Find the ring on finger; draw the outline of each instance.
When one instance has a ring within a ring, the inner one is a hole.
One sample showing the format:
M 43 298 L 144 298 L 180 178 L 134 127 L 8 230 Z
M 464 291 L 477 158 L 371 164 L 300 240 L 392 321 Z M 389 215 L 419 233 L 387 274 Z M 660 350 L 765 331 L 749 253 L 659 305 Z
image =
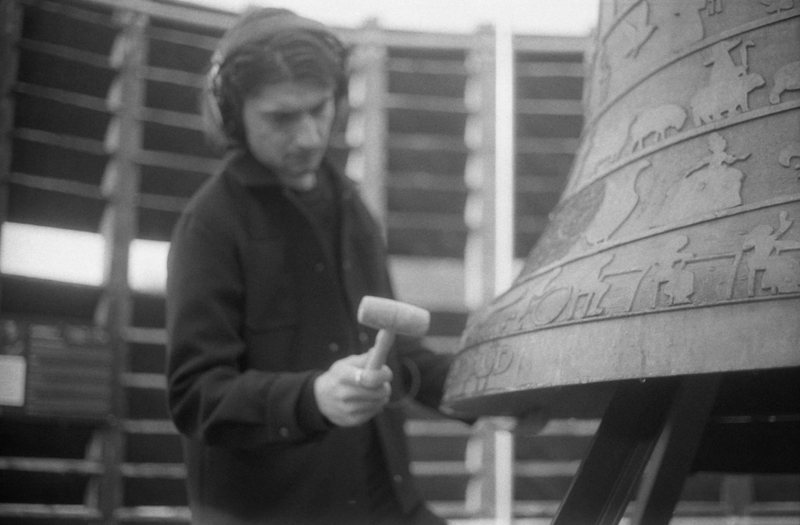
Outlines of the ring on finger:
M 357 369 L 355 373 L 355 382 L 360 386 L 362 385 L 362 381 L 363 369 Z

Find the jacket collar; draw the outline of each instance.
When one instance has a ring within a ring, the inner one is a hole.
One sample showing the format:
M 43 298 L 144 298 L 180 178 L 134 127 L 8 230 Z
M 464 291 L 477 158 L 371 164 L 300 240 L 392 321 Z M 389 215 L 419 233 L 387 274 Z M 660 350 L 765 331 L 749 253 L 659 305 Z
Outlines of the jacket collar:
M 275 173 L 264 166 L 260 163 L 248 152 L 242 149 L 236 149 L 227 153 L 224 160 L 224 171 L 228 174 L 243 186 L 248 187 L 258 186 L 259 187 L 277 187 L 281 186 L 280 180 Z
M 243 149 L 235 149 L 225 155 L 223 171 L 227 173 L 244 187 L 282 188 L 283 186 L 278 177 L 274 172 L 260 163 L 247 151 Z M 332 175 L 336 186 L 340 189 L 343 198 L 349 198 L 354 190 L 354 183 L 347 178 L 339 174 L 327 157 L 322 161 L 322 169 Z

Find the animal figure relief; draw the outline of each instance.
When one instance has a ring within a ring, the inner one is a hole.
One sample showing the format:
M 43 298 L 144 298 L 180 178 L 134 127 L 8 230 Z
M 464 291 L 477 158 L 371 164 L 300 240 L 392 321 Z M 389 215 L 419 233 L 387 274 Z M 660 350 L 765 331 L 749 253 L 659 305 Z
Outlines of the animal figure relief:
M 726 152 L 727 142 L 721 135 L 715 132 L 708 135 L 710 153 L 694 166 L 687 170 L 679 180 L 668 192 L 669 196 L 664 210 L 660 215 L 660 224 L 675 222 L 706 212 L 730 208 L 741 205 L 740 189 L 744 175 L 741 171 L 731 168 L 731 164 L 746 159 L 750 155 L 740 156 L 732 155 Z
M 789 168 L 791 167 L 791 162 L 793 158 L 800 158 L 800 142 L 794 142 L 790 143 L 783 148 L 779 154 L 779 163 L 783 166 Z M 794 170 L 800 170 L 800 162 L 794 166 Z
M 586 241 L 592 244 L 598 244 L 609 239 L 627 219 L 635 208 L 639 200 L 635 187 L 637 178 L 642 171 L 651 165 L 648 161 L 642 160 L 621 173 L 607 180 L 605 184 L 603 202 L 599 211 L 585 233 Z
M 800 61 L 795 61 L 787 64 L 783 66 L 775 73 L 773 87 L 770 93 L 769 98 L 771 104 L 778 104 L 781 102 L 780 97 L 783 92 L 789 90 L 796 90 L 800 89 Z
M 692 303 L 690 298 L 694 293 L 694 274 L 686 268 L 687 262 L 694 258 L 694 254 L 681 252 L 689 242 L 688 237 L 680 235 L 670 239 L 664 249 L 659 252 L 658 260 L 651 265 L 651 277 L 655 285 L 655 293 L 653 297 L 652 308 L 656 308 L 660 291 L 667 296 L 669 306 Z
M 694 125 L 699 127 L 704 124 L 720 120 L 725 117 L 731 117 L 734 113 L 749 111 L 748 96 L 751 91 L 764 85 L 765 81 L 761 75 L 755 74 L 747 74 L 747 48 L 753 46 L 752 42 L 746 42 L 741 49 L 742 65 L 736 65 L 731 58 L 730 51 L 739 44 L 739 40 L 719 42 L 712 49 L 712 58 L 703 65 L 713 66 L 710 77 L 710 84 L 699 90 L 693 97 L 690 104 L 692 109 Z
M 684 125 L 687 117 L 687 113 L 682 107 L 672 104 L 668 104 L 647 110 L 636 116 L 629 130 L 629 136 L 633 141 L 630 152 L 635 152 L 637 148 L 645 148 L 645 142 L 650 136 L 654 135 L 654 143 L 665 139 L 667 131 L 671 128 L 679 132 Z
M 623 56 L 626 58 L 636 58 L 641 48 L 650 38 L 658 26 L 648 24 L 649 4 L 645 1 L 635 7 L 625 18 L 619 25 L 618 29 L 625 40 L 626 50 Z
M 783 10 L 788 10 L 794 7 L 794 0 L 759 0 L 759 3 L 765 6 L 767 13 L 779 13 Z
M 753 254 L 747 263 L 749 269 L 748 278 L 748 292 L 750 296 L 755 296 L 755 288 L 756 274 L 762 273 L 760 288 L 764 290 L 768 290 L 773 294 L 800 292 L 800 263 L 797 259 L 790 256 L 782 255 L 781 251 L 794 250 L 800 250 L 800 242 L 779 240 L 790 228 L 794 221 L 788 220 L 788 215 L 786 211 L 782 211 L 779 218 L 780 224 L 779 229 L 775 232 L 772 226 L 764 224 L 755 227 L 746 237 L 742 246 L 742 252 L 753 249 Z

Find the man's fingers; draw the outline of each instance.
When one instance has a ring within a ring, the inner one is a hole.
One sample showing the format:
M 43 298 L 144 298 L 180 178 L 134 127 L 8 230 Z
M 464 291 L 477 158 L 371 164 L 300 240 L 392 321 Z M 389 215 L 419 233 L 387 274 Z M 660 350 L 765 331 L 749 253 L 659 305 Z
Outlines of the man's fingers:
M 368 389 L 373 389 L 382 388 L 384 384 L 388 384 L 391 382 L 393 375 L 390 369 L 385 365 L 380 369 L 376 370 L 372 370 L 356 367 L 352 369 L 351 383 L 356 386 Z

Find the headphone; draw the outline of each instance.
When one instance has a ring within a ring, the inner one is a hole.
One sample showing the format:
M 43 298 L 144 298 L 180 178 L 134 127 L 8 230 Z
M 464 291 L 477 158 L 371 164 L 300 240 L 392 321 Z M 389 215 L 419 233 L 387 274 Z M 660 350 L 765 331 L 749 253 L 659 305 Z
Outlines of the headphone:
M 221 73 L 228 59 L 246 46 L 262 42 L 277 34 L 295 31 L 305 31 L 315 35 L 332 49 L 336 64 L 342 74 L 336 87 L 336 96 L 337 100 L 347 94 L 347 82 L 344 74 L 347 58 L 347 50 L 335 34 L 325 25 L 317 21 L 300 16 L 287 9 L 281 8 L 261 8 L 248 12 L 224 34 L 212 56 L 201 101 L 201 110 L 205 121 L 207 134 L 219 146 L 228 146 L 237 141 L 235 134 L 241 117 L 223 109 L 226 103 L 223 92 L 223 77 Z

